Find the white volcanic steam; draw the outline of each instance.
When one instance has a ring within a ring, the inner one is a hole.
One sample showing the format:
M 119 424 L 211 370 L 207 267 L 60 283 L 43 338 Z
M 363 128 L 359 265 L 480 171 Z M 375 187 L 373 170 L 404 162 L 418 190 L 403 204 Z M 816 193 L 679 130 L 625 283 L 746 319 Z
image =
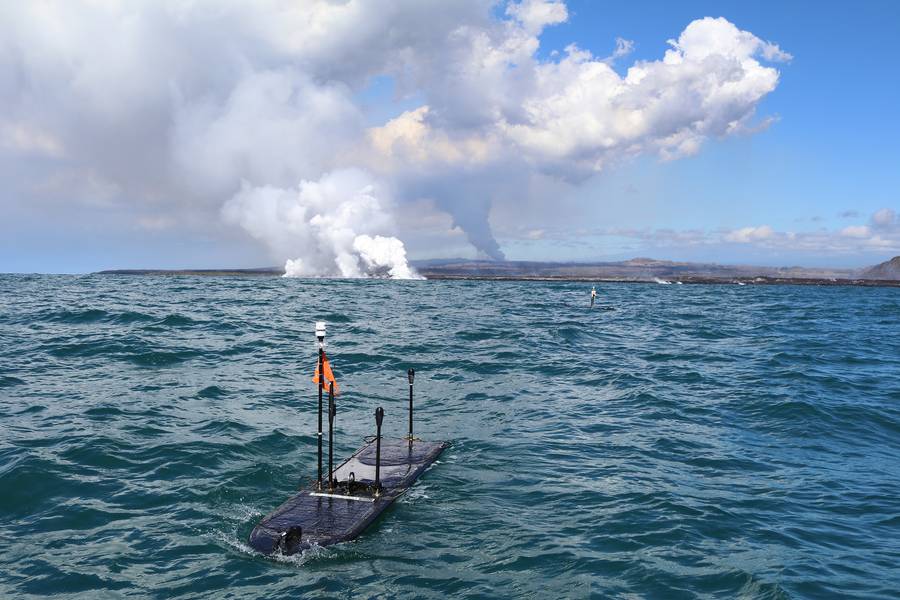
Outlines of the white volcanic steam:
M 369 234 L 387 231 L 392 227 L 392 218 L 376 194 L 376 185 L 367 174 L 359 170 L 341 170 L 328 173 L 317 181 L 302 181 L 297 189 L 283 189 L 270 186 L 253 187 L 245 182 L 240 192 L 227 202 L 223 209 L 225 219 L 239 225 L 268 246 L 274 256 L 288 256 L 285 265 L 285 275 L 295 277 L 322 276 L 338 276 L 352 278 L 372 276 L 404 279 L 419 278 L 407 263 L 405 247 L 398 238 Z
M 538 53 L 542 31 L 570 18 L 562 0 L 510 0 L 500 12 L 496 0 L 259 0 L 251 3 L 208 0 L 150 2 L 51 0 L 39 2 L 6 2 L 0 12 L 0 166 L 24 182 L 23 204 L 58 203 L 56 214 L 84 219 L 116 215 L 126 229 L 144 225 L 182 235 L 222 236 L 219 215 L 260 241 L 293 275 L 412 276 L 390 215 L 397 205 L 431 206 L 451 216 L 453 228 L 419 252 L 438 252 L 450 233 L 461 229 L 480 255 L 503 257 L 489 221 L 498 205 L 510 219 L 521 218 L 520 202 L 551 202 L 532 181 L 549 180 L 577 185 L 593 174 L 643 153 L 671 160 L 698 152 L 707 139 L 756 132 L 755 107 L 778 85 L 779 71 L 763 63 L 791 58 L 777 47 L 722 19 L 702 18 L 688 24 L 661 59 L 614 68 L 635 45 L 620 39 L 609 57 L 598 57 L 573 45 L 545 60 Z M 384 99 L 372 112 L 373 86 L 388 81 L 397 104 Z M 434 214 L 403 215 L 407 232 L 434 220 Z

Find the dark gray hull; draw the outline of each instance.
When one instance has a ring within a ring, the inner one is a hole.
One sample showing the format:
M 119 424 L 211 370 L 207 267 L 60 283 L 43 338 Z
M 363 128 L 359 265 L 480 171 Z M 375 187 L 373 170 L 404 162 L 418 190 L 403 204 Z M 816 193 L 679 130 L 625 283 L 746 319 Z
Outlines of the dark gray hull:
M 380 477 L 383 491 L 376 497 L 367 488 L 375 483 L 375 443 L 370 441 L 334 470 L 334 477 L 342 484 L 330 493 L 327 484 L 319 491 L 314 485 L 300 491 L 262 519 L 250 534 L 249 543 L 252 548 L 264 554 L 280 553 L 293 554 L 314 545 L 325 546 L 354 539 L 359 535 L 435 461 L 447 446 L 445 442 L 432 442 L 382 439 Z M 347 492 L 346 485 L 352 472 L 357 485 Z

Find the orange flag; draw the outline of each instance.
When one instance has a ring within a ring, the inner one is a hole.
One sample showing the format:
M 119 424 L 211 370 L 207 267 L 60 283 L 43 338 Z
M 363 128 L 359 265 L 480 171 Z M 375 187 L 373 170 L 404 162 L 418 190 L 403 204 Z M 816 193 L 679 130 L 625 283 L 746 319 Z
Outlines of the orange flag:
M 324 388 L 327 393 L 330 381 L 334 384 L 334 392 L 336 396 L 339 392 L 339 387 L 336 381 L 327 358 L 323 352 L 323 362 L 324 380 L 325 378 Z M 319 381 L 319 375 L 318 360 L 312 381 L 318 385 Z

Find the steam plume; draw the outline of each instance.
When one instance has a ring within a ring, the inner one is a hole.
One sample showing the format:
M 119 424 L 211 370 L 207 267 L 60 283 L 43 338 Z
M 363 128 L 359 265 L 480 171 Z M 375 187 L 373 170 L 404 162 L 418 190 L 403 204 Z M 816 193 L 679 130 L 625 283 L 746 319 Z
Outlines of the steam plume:
M 356 169 L 344 169 L 327 173 L 317 181 L 302 180 L 297 189 L 286 189 L 269 186 L 254 187 L 245 182 L 240 191 L 223 207 L 223 216 L 227 221 L 241 226 L 254 237 L 266 244 L 274 258 L 285 262 L 285 275 L 291 277 L 323 276 L 360 277 L 388 277 L 398 279 L 420 278 L 408 264 L 403 243 L 395 237 L 378 235 L 391 229 L 393 223 L 386 206 L 379 200 L 376 182 L 366 172 Z
M 530 195 L 533 174 L 576 184 L 641 154 L 671 160 L 696 154 L 707 140 L 759 131 L 754 115 L 760 102 L 777 87 L 781 73 L 769 63 L 790 60 L 789 53 L 720 17 L 691 21 L 660 58 L 623 64 L 629 45 L 623 41 L 612 58 L 600 58 L 573 44 L 549 58 L 539 51 L 543 30 L 570 19 L 563 0 L 258 0 L 252 3 L 193 0 L 150 2 L 44 0 L 40 2 L 5 2 L 0 12 L 0 172 L 20 174 L 21 190 L 2 196 L 30 206 L 53 206 L 59 222 L 90 216 L 172 235 L 228 236 L 217 224 L 220 213 L 258 239 L 293 275 L 412 275 L 390 216 L 395 204 L 376 180 L 389 182 L 398 203 L 433 202 L 485 257 L 503 258 L 502 248 L 492 234 L 491 219 L 502 213 L 510 222 L 496 223 L 509 232 L 529 217 L 519 204 Z M 418 103 L 393 118 L 400 102 L 376 119 L 368 106 L 379 85 L 390 81 L 401 104 Z M 438 252 L 444 237 L 415 251 Z M 403 221 L 415 229 L 417 214 Z

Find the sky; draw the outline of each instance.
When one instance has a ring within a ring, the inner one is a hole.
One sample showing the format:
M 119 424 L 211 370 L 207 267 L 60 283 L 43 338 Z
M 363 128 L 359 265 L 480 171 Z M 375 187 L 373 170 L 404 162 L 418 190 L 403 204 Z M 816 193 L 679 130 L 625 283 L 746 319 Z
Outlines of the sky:
M 861 267 L 900 255 L 900 71 L 894 62 L 900 31 L 900 3 L 875 0 L 860 3 L 684 1 L 678 3 L 533 0 L 236 1 L 222 0 L 167 1 L 63 0 L 0 4 L 0 272 L 80 273 L 113 268 L 231 268 L 279 265 L 295 276 L 415 276 L 408 259 L 459 257 L 522 260 L 617 260 L 637 257 L 741 264 Z

